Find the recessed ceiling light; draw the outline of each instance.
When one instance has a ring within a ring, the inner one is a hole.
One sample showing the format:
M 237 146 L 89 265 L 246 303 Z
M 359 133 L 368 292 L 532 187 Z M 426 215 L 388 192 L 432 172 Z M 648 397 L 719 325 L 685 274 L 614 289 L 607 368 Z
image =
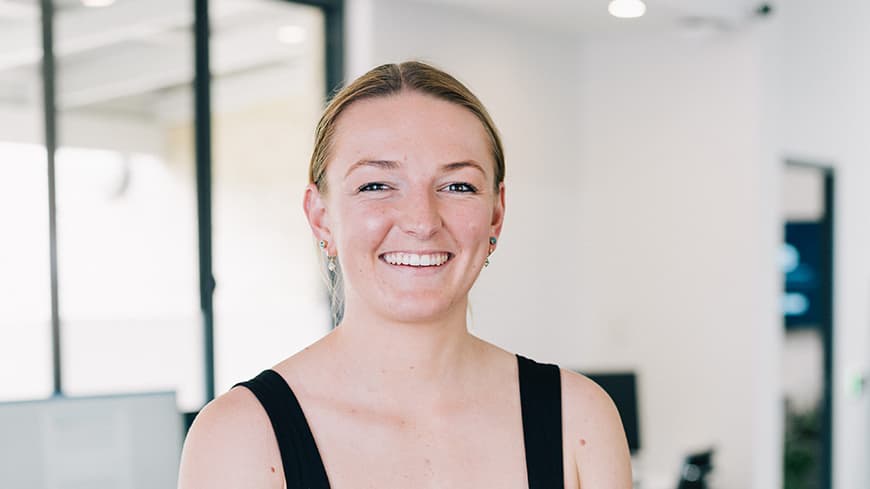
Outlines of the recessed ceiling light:
M 296 44 L 304 42 L 307 36 L 306 30 L 302 27 L 297 25 L 286 25 L 279 28 L 277 32 L 277 37 L 280 42 L 287 44 Z
M 101 7 L 106 7 L 111 5 L 115 3 L 115 0 L 81 0 L 82 5 L 86 7 L 96 8 Z
M 642 0 L 612 0 L 608 7 L 609 14 L 619 18 L 636 18 L 645 14 L 646 7 Z

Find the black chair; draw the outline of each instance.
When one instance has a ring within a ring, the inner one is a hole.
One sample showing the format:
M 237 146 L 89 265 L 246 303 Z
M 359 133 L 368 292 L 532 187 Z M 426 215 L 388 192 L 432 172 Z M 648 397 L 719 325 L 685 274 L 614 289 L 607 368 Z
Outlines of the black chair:
M 713 449 L 707 451 L 690 454 L 684 460 L 681 470 L 680 478 L 677 489 L 708 489 L 708 485 L 706 481 L 706 476 L 712 471 L 713 467 L 712 463 Z

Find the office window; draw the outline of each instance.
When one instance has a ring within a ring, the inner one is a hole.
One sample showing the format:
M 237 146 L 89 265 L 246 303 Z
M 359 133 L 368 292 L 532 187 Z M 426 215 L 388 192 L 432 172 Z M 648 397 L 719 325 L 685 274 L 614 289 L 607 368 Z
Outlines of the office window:
M 176 390 L 181 410 L 196 410 L 204 403 L 202 315 L 199 307 L 197 225 L 193 101 L 193 1 L 168 0 L 97 2 L 54 0 L 54 20 L 58 145 L 56 164 L 58 286 L 63 387 L 65 394 L 82 395 L 149 390 Z M 300 207 L 315 123 L 324 102 L 326 30 L 323 10 L 291 1 L 263 0 L 210 0 L 211 33 L 213 188 L 213 257 L 216 280 L 215 311 L 217 393 L 307 345 L 329 329 L 328 302 L 318 266 L 318 253 Z M 0 400 L 44 397 L 52 391 L 48 178 L 42 100 L 40 3 L 14 0 L 0 7 L 0 278 Z M 331 52 L 330 81 L 340 78 L 340 53 Z M 332 31 L 332 47 L 341 46 L 341 34 Z M 334 13 L 341 5 L 326 2 L 323 7 Z
M 4 5 L 0 11 L 0 245 L 0 400 L 46 397 L 52 390 L 51 343 L 50 325 L 51 317 L 49 255 L 49 224 L 46 153 L 42 145 L 43 137 L 40 65 L 41 54 L 40 19 L 37 1 Z
M 176 0 L 122 1 L 103 7 L 87 8 L 80 2 L 60 2 L 55 18 L 56 32 L 58 124 L 57 183 L 59 288 L 65 393 L 76 395 L 148 390 L 177 390 L 180 409 L 193 410 L 203 403 L 201 329 L 199 305 L 195 179 L 190 160 L 193 153 L 192 134 L 178 135 L 175 129 L 192 121 L 192 83 L 193 73 L 192 2 Z M 188 138 L 179 153 L 179 137 Z

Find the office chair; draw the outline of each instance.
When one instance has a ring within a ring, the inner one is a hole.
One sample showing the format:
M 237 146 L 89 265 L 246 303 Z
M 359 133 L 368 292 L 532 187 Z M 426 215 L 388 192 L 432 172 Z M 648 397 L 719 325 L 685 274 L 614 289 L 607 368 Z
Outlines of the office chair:
M 707 451 L 690 454 L 685 458 L 681 470 L 680 478 L 677 489 L 708 489 L 708 485 L 706 481 L 706 476 L 713 470 L 712 461 L 713 449 Z

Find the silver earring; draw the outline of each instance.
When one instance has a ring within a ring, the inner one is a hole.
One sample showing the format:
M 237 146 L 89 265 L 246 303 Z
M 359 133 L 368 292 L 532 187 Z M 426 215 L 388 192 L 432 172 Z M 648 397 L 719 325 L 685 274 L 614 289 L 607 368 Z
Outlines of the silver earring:
M 328 243 L 324 240 L 320 240 L 318 244 L 320 249 L 326 251 L 327 255 L 327 269 L 331 272 L 335 272 L 337 267 L 336 260 L 336 256 L 329 256 L 326 248 Z
M 489 253 L 484 263 L 484 267 L 488 267 L 490 264 L 490 260 L 489 258 L 494 250 L 491 247 Z M 494 236 L 490 236 L 489 241 L 490 245 L 493 246 L 497 243 L 497 238 Z

